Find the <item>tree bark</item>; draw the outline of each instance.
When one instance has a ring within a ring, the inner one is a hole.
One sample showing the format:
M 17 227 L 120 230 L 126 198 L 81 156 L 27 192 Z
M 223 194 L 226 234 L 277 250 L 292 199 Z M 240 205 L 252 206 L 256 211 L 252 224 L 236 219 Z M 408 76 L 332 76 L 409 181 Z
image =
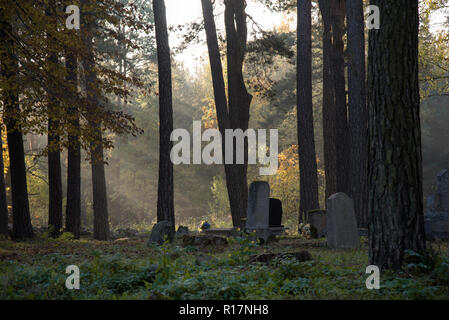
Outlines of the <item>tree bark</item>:
M 331 11 L 332 41 L 332 70 L 335 92 L 335 110 L 336 114 L 335 131 L 335 139 L 337 150 L 336 156 L 337 164 L 336 176 L 337 180 L 337 192 L 343 192 L 350 195 L 349 184 L 349 138 L 346 97 L 346 88 L 344 50 L 344 42 L 343 38 L 344 34 L 345 6 L 345 0 L 330 0 Z
M 247 131 L 249 124 L 249 113 L 252 97 L 247 91 L 243 76 L 243 66 L 246 50 L 247 36 L 246 13 L 245 14 L 246 1 L 242 0 L 225 0 L 225 21 L 227 52 L 227 63 L 228 89 L 230 124 L 233 129 L 241 129 Z M 244 140 L 244 164 L 236 164 L 236 144 L 233 145 L 234 165 L 236 172 L 236 181 L 231 187 L 232 193 L 231 212 L 234 212 L 233 217 L 234 226 L 242 227 L 242 218 L 245 218 L 247 213 L 248 190 L 247 179 L 247 167 L 248 145 L 246 137 Z
M 48 168 L 49 190 L 49 215 L 48 226 L 53 238 L 59 236 L 62 225 L 62 202 L 63 198 L 62 189 L 62 179 L 60 153 L 60 138 L 59 134 L 60 126 L 60 113 L 59 108 L 55 94 L 55 86 L 57 85 L 53 79 L 53 77 L 57 71 L 58 58 L 56 53 L 49 45 L 48 68 L 52 74 L 49 78 L 49 83 L 47 83 L 48 111 L 48 131 L 47 135 L 48 143 Z M 50 1 L 46 10 L 46 15 L 52 19 L 56 20 L 56 9 L 54 1 Z
M 68 111 L 70 126 L 69 134 L 68 159 L 67 184 L 66 226 L 66 230 L 74 234 L 75 239 L 79 239 L 80 235 L 81 221 L 81 150 L 79 137 L 80 133 L 79 111 L 76 106 L 71 106 Z M 66 80 L 73 89 L 73 94 L 77 92 L 77 56 L 73 53 L 66 53 L 66 63 L 67 75 Z
M 249 117 L 249 109 L 252 97 L 247 91 L 244 82 L 242 69 L 245 53 L 247 32 L 246 25 L 245 2 L 240 0 L 231 0 L 225 1 L 225 23 L 227 39 L 227 57 L 229 109 L 227 101 L 222 68 L 212 4 L 210 0 L 202 0 L 203 13 L 212 75 L 218 124 L 222 137 L 223 159 L 225 159 L 225 130 L 241 128 L 244 132 L 248 127 Z M 247 184 L 247 142 L 245 138 L 245 161 L 244 165 L 230 164 L 225 164 L 226 182 L 232 217 L 233 225 L 242 228 L 242 218 L 246 217 L 248 191 Z M 236 152 L 234 143 L 234 162 Z
M 299 151 L 300 181 L 300 204 L 299 223 L 301 223 L 307 212 L 314 209 L 319 209 L 318 194 L 317 166 L 315 148 L 313 117 L 312 86 L 312 40 L 311 31 L 312 27 L 311 18 L 311 0 L 298 0 L 297 3 L 297 127 Z
M 30 215 L 27 186 L 25 157 L 22 132 L 20 121 L 20 112 L 17 77 L 18 63 L 16 55 L 15 57 L 14 41 L 12 37 L 13 29 L 6 12 L 7 8 L 0 8 L 0 49 L 1 73 L 5 87 L 2 91 L 3 95 L 4 113 L 4 119 L 7 129 L 7 135 L 10 163 L 11 184 L 13 213 L 13 239 L 18 240 L 34 237 Z
M 105 175 L 102 131 L 101 126 L 102 121 L 98 116 L 97 110 L 101 107 L 97 91 L 98 86 L 97 74 L 95 68 L 95 64 L 92 38 L 94 23 L 93 19 L 87 13 L 81 14 L 83 23 L 81 32 L 82 40 L 85 45 L 85 49 L 83 62 L 85 73 L 87 100 L 89 111 L 87 116 L 92 135 L 90 144 L 91 162 L 93 197 L 94 229 L 94 238 L 97 240 L 107 240 L 109 236 L 109 228 L 107 200 L 106 181 Z M 81 4 L 85 9 L 91 0 L 82 0 Z
M 6 193 L 6 188 L 4 176 L 4 172 L 3 151 L 3 142 L 1 136 L 1 125 L 0 127 L 0 235 L 8 236 L 8 211 Z
M 335 102 L 335 91 L 332 73 L 332 54 L 330 4 L 328 0 L 319 0 L 319 7 L 321 12 L 323 24 L 323 96 L 322 100 L 323 146 L 324 155 L 325 183 L 326 187 L 325 192 L 326 199 L 337 192 L 337 179 L 336 175 L 337 167 L 337 146 L 335 134 L 336 121 Z
M 170 221 L 174 231 L 175 228 L 173 170 L 173 164 L 171 161 L 170 154 L 173 144 L 170 138 L 173 128 L 172 86 L 171 56 L 170 51 L 166 17 L 166 9 L 164 0 L 153 0 L 153 8 L 155 23 L 157 47 L 159 87 L 159 104 L 160 136 L 159 141 L 160 145 L 159 162 L 158 194 L 157 213 L 157 222 L 165 220 Z
M 368 206 L 369 218 L 369 236 L 370 244 L 369 257 L 370 263 L 384 269 L 400 269 L 403 261 L 404 250 L 409 249 L 421 253 L 425 251 L 425 243 L 422 184 L 422 167 L 419 84 L 418 73 L 418 31 L 419 27 L 418 8 L 418 0 L 398 0 L 392 1 L 372 0 L 370 4 L 379 6 L 382 21 L 381 30 L 370 30 L 369 39 L 368 90 L 369 128 L 370 145 L 369 162 L 369 202 Z
M 367 159 L 368 149 L 367 142 L 368 126 L 365 83 L 365 44 L 364 23 L 363 0 L 346 0 L 347 10 L 348 59 L 348 84 L 349 98 L 348 102 L 349 118 L 349 146 L 350 144 L 349 162 L 351 170 L 350 181 L 350 195 L 353 200 L 358 226 L 365 228 L 367 224 Z

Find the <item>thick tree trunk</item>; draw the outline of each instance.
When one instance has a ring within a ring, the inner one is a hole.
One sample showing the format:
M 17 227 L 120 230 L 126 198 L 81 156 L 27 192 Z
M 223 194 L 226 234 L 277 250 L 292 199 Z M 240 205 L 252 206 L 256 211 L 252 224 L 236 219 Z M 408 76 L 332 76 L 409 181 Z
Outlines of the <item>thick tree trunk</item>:
M 317 166 L 315 149 L 312 95 L 312 62 L 311 13 L 311 0 L 298 0 L 297 5 L 297 122 L 299 153 L 300 179 L 300 205 L 299 224 L 308 211 L 315 209 L 319 209 L 318 196 Z
M 425 249 L 422 182 L 422 164 L 420 118 L 420 104 L 418 70 L 418 0 L 398 0 L 392 1 L 372 0 L 370 4 L 379 6 L 382 19 L 381 30 L 371 30 L 369 34 L 368 95 L 370 151 L 369 158 L 369 204 L 368 208 L 369 216 L 370 263 L 381 268 L 400 269 L 403 260 L 404 250 L 408 249 L 423 253 Z
M 334 82 L 335 94 L 335 108 L 336 114 L 335 139 L 337 150 L 336 156 L 337 164 L 336 176 L 337 180 L 337 191 L 350 195 L 349 184 L 349 137 L 347 113 L 345 78 L 344 42 L 343 38 L 344 34 L 345 6 L 345 0 L 330 0 L 331 8 L 332 40 L 332 73 Z
M 325 179 L 326 188 L 325 193 L 326 199 L 337 192 L 337 179 L 336 175 L 337 167 L 337 146 L 335 134 L 336 123 L 335 100 L 335 92 L 332 71 L 332 56 L 331 29 L 330 8 L 330 4 L 328 0 L 319 0 L 319 5 L 322 17 L 323 25 L 323 92 L 322 105 L 323 143 L 324 157 Z
M 53 117 L 50 110 L 48 124 L 48 144 L 50 149 L 48 153 L 48 168 L 49 190 L 49 216 L 48 225 L 53 237 L 57 237 L 60 233 L 62 226 L 62 183 L 60 155 L 59 146 L 60 139 L 57 132 L 59 125 L 59 120 L 55 119 L 50 119 Z
M 0 235 L 8 236 L 8 211 L 6 193 L 6 188 L 4 176 L 4 172 L 3 151 L 3 143 L 1 137 L 1 126 L 0 128 Z
M 213 7 L 210 0 L 202 0 L 203 14 L 209 54 L 217 115 L 219 129 L 223 137 L 222 141 L 223 159 L 225 159 L 225 130 L 239 128 L 245 131 L 248 127 L 249 115 L 249 108 L 252 97 L 247 92 L 243 80 L 242 68 L 246 43 L 246 16 L 244 12 L 244 5 L 242 1 L 226 1 L 225 20 L 228 45 L 228 71 L 229 95 L 232 100 L 232 108 L 230 100 L 229 112 L 227 101 L 221 61 L 213 12 Z M 242 228 L 242 218 L 246 217 L 247 197 L 247 165 L 225 164 L 226 182 L 232 217 L 233 225 Z M 247 144 L 245 140 L 245 164 L 247 160 Z M 234 148 L 233 153 L 235 158 L 236 153 Z
M 11 19 L 6 13 L 6 8 L 0 8 L 0 54 L 2 82 L 7 85 L 2 89 L 4 109 L 4 119 L 7 129 L 7 135 L 10 163 L 11 184 L 13 213 L 13 238 L 17 240 L 34 237 L 30 216 L 27 186 L 25 158 L 22 132 L 19 119 L 20 115 L 20 111 L 18 94 L 17 71 L 18 67 L 14 47 L 14 41 L 10 36 L 13 32 L 11 23 L 7 20 Z
M 51 77 L 47 84 L 48 110 L 48 131 L 47 135 L 48 143 L 48 168 L 49 190 L 49 216 L 48 225 L 53 237 L 59 236 L 62 225 L 62 199 L 63 201 L 62 184 L 61 164 L 60 155 L 60 138 L 59 134 L 60 126 L 60 115 L 59 108 L 55 94 L 55 86 L 57 85 Z M 48 61 L 48 68 L 54 75 L 57 71 L 58 58 L 56 52 L 49 46 Z M 53 20 L 56 20 L 56 9 L 54 1 L 49 1 L 48 7 L 45 14 Z
M 77 106 L 71 106 L 68 111 L 70 124 L 70 133 L 68 138 L 69 142 L 68 151 L 67 191 L 66 220 L 66 230 L 74 234 L 75 240 L 80 238 L 81 219 L 81 152 L 79 136 L 80 132 L 79 112 Z M 66 56 L 66 68 L 68 73 L 66 79 L 67 83 L 73 88 L 73 93 L 76 93 L 77 89 L 77 60 L 76 55 L 72 53 L 68 53 Z
M 87 101 L 90 112 L 87 116 L 92 135 L 90 145 L 92 178 L 93 198 L 94 228 L 94 238 L 97 240 L 107 240 L 109 236 L 109 227 L 105 170 L 104 165 L 103 142 L 101 124 L 102 120 L 98 116 L 96 110 L 102 108 L 97 93 L 97 74 L 95 68 L 95 64 L 93 48 L 92 34 L 93 22 L 87 14 L 81 14 L 83 23 L 81 34 L 86 51 L 84 55 L 83 63 L 85 72 Z M 90 0 L 81 0 L 82 7 L 87 9 Z
M 159 85 L 159 99 L 160 141 L 158 191 L 157 216 L 157 222 L 166 220 L 171 222 L 173 230 L 175 229 L 174 198 L 173 173 L 173 164 L 171 161 L 170 154 L 173 144 L 170 138 L 173 128 L 172 88 L 172 82 L 171 59 L 167 27 L 166 14 L 166 9 L 164 0 L 153 0 L 153 9 L 155 21 L 157 48 Z
M 249 113 L 252 97 L 247 91 L 243 76 L 243 66 L 246 49 L 247 37 L 246 12 L 245 14 L 246 1 L 242 0 L 225 0 L 225 26 L 226 32 L 227 54 L 228 95 L 229 101 L 229 110 L 230 122 L 232 129 L 241 129 L 245 132 L 248 128 L 249 122 Z M 236 182 L 231 186 L 232 194 L 231 209 L 234 225 L 242 227 L 241 222 L 246 216 L 248 196 L 247 171 L 247 165 L 248 147 L 247 140 L 245 137 L 244 146 L 244 164 L 235 164 L 236 176 Z M 234 144 L 234 161 L 236 161 L 236 144 Z
M 364 23 L 363 0 L 347 0 L 347 23 L 348 45 L 348 83 L 349 99 L 348 103 L 349 117 L 349 143 L 350 147 L 349 162 L 351 170 L 350 180 L 350 195 L 354 202 L 354 206 L 358 224 L 359 227 L 367 227 L 367 159 L 368 149 L 367 142 L 368 126 L 365 85 L 365 44 Z
M 94 130 L 94 141 L 91 142 L 90 146 L 92 158 L 91 171 L 92 176 L 93 198 L 94 228 L 94 238 L 97 240 L 108 240 L 109 236 L 109 227 L 108 214 L 107 197 L 105 173 L 102 138 L 101 123 L 96 121 L 91 121 L 90 124 Z

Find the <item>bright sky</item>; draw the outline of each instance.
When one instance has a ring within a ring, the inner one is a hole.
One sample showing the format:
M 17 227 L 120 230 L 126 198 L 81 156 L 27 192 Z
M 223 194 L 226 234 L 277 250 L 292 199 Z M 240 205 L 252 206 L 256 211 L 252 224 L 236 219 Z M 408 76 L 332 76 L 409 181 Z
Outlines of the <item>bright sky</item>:
M 200 22 L 202 18 L 202 13 L 201 0 L 166 0 L 167 18 L 168 25 L 177 25 L 195 21 Z M 249 0 L 246 11 L 259 24 L 266 29 L 272 29 L 274 26 L 279 25 L 282 20 L 283 15 L 271 12 L 262 5 L 251 0 Z M 188 69 L 193 72 L 198 64 L 201 64 L 204 59 L 207 59 L 207 47 L 204 45 L 194 45 L 185 50 L 184 52 L 176 57 L 176 60 L 183 61 Z M 220 14 L 216 19 L 217 27 L 222 28 L 224 18 L 222 14 L 223 9 L 219 6 L 214 15 Z M 181 41 L 172 35 L 171 35 L 170 40 L 171 47 L 176 47 Z M 201 35 L 203 40 L 205 38 L 204 31 Z M 248 28 L 251 27 L 249 22 Z
M 200 22 L 202 17 L 201 0 L 166 0 L 167 14 L 168 25 L 177 25 L 195 21 Z M 252 0 L 248 0 L 246 12 L 259 24 L 266 30 L 270 30 L 275 26 L 280 24 L 284 16 L 283 14 L 270 12 L 263 5 Z M 176 59 L 183 62 L 190 71 L 194 72 L 197 66 L 202 64 L 207 58 L 207 48 L 204 43 L 203 45 L 192 45 L 181 54 L 177 55 Z M 438 13 L 432 17 L 432 29 L 437 30 L 446 19 L 446 14 Z M 217 27 L 223 29 L 223 6 L 219 6 L 219 10 L 216 10 L 215 15 L 220 14 L 216 19 Z M 170 39 L 170 44 L 172 48 L 178 46 L 182 40 L 171 34 Z M 201 34 L 202 39 L 206 38 L 203 31 Z M 250 31 L 251 23 L 248 23 L 248 28 Z M 215 0 L 221 3 L 223 0 Z

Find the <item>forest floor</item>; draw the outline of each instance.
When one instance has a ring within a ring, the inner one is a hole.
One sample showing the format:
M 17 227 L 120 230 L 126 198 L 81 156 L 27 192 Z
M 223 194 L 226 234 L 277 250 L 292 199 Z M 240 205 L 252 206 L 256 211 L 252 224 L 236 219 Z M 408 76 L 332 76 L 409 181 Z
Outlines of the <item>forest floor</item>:
M 368 249 L 367 238 L 362 238 L 362 246 L 356 250 L 330 250 L 324 240 L 307 240 L 291 236 L 282 237 L 268 245 L 259 245 L 246 238 L 228 238 L 229 245 L 199 247 L 183 246 L 181 239 L 159 246 L 146 246 L 146 238 L 127 238 L 105 242 L 95 241 L 91 239 L 72 240 L 65 234 L 57 240 L 42 236 L 32 241 L 20 242 L 0 239 L 0 299 L 449 299 L 449 242 L 431 245 L 438 253 L 438 257 L 431 260 L 417 256 L 399 272 L 386 271 L 381 273 L 379 290 L 367 290 L 365 282 L 369 275 L 365 273 L 368 265 Z M 302 263 L 292 257 L 275 258 L 269 262 L 254 262 L 254 257 L 266 253 L 282 253 L 308 251 L 313 259 Z M 70 290 L 66 288 L 66 268 L 70 265 L 77 265 L 80 271 L 80 290 Z

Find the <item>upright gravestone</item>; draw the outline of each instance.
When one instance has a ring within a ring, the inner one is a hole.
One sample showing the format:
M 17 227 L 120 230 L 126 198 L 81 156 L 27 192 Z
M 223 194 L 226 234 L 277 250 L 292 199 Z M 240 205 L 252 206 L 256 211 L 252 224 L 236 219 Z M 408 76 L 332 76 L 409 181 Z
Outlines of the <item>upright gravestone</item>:
M 247 213 L 246 228 L 252 230 L 263 229 L 267 229 L 269 226 L 269 209 L 270 205 L 269 201 L 270 189 L 268 182 L 256 181 L 250 184 L 248 199 L 248 206 Z
M 427 239 L 431 240 L 442 239 L 449 239 L 449 170 L 441 170 L 437 176 L 437 189 L 436 193 L 427 195 L 427 205 L 425 217 L 425 230 Z
M 282 204 L 281 200 L 273 198 L 269 198 L 269 226 L 272 227 L 281 227 L 282 225 L 282 214 L 283 216 Z
M 438 174 L 437 179 L 437 187 L 438 193 L 440 197 L 440 210 L 442 211 L 449 212 L 449 170 L 443 170 Z
M 353 200 L 343 193 L 338 193 L 329 197 L 326 202 L 327 210 L 327 242 L 329 247 L 338 249 L 355 248 L 359 246 L 360 242 L 354 209 Z

